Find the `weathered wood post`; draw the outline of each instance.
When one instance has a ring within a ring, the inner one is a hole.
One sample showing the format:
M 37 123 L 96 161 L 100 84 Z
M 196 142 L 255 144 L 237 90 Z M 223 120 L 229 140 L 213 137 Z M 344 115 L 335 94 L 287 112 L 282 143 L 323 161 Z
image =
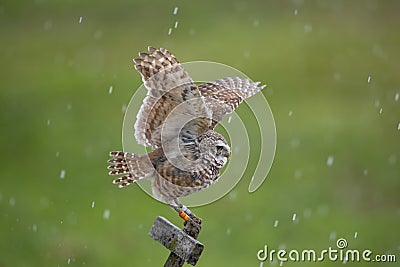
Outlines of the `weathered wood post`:
M 159 242 L 171 251 L 169 256 L 163 267 L 181 267 L 186 262 L 192 265 L 196 264 L 204 248 L 203 244 L 196 240 L 201 230 L 201 220 L 197 218 L 191 218 L 186 222 L 183 231 L 164 218 L 158 215 L 149 233 L 150 236 L 155 240 Z

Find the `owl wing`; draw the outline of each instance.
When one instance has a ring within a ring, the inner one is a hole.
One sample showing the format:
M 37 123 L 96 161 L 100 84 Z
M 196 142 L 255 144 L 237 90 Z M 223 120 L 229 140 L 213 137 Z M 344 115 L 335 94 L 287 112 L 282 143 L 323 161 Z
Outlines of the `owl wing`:
M 266 85 L 259 86 L 260 82 L 253 82 L 248 79 L 242 79 L 237 77 L 231 78 L 229 77 L 202 84 L 198 87 L 202 96 L 203 96 L 205 103 L 210 110 L 212 114 L 212 119 L 211 128 L 214 128 L 222 119 L 225 115 L 233 112 L 239 105 L 243 100 L 252 96 L 263 89 Z
M 158 50 L 152 47 L 148 47 L 149 53 L 139 53 L 140 58 L 134 60 L 135 64 L 135 68 L 141 75 L 145 86 L 148 90 L 147 94 L 139 111 L 135 125 L 135 136 L 139 144 L 156 148 L 161 147 L 162 143 L 177 139 L 176 137 L 192 139 L 198 136 L 208 129 L 211 123 L 211 115 L 209 110 L 205 104 L 198 88 L 188 74 L 177 60 L 168 50 L 161 48 Z

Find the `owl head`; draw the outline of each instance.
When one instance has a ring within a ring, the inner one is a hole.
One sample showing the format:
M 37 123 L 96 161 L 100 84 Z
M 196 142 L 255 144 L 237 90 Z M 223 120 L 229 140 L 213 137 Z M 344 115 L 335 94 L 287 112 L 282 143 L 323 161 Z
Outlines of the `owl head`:
M 228 159 L 230 155 L 230 148 L 225 139 L 222 135 L 212 130 L 209 130 L 202 135 L 199 141 L 199 149 L 201 154 L 206 156 L 207 159 L 216 164 L 216 167 L 220 169 L 226 164 Z

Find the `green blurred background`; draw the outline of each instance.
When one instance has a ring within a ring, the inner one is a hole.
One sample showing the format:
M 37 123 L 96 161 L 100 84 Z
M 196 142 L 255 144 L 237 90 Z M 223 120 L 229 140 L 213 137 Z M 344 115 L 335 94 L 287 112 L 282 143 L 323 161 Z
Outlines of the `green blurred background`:
M 162 266 L 168 254 L 165 248 L 146 235 L 156 216 L 163 215 L 179 225 L 181 221 L 169 208 L 149 197 L 136 186 L 121 190 L 112 185 L 106 169 L 107 152 L 121 148 L 121 132 L 124 109 L 141 81 L 130 60 L 149 45 L 168 48 L 183 62 L 198 60 L 216 61 L 235 67 L 253 79 L 269 85 L 265 93 L 275 117 L 278 140 L 275 160 L 267 179 L 258 191 L 252 194 L 246 192 L 251 176 L 244 177 L 231 193 L 215 203 L 194 210 L 205 222 L 199 238 L 206 248 L 197 266 L 261 266 L 255 254 L 266 245 L 273 249 L 326 249 L 330 246 L 334 247 L 338 237 L 346 238 L 351 249 L 369 249 L 378 254 L 395 254 L 400 262 L 400 78 L 400 3 L 396 1 L 226 1 L 87 1 L 8 0 L 0 2 L 1 157 L 0 180 L 0 266 Z M 336 266 L 342 263 L 326 261 L 317 263 L 283 263 L 283 266 Z M 262 266 L 279 266 L 279 262 L 266 261 Z M 366 264 L 348 262 L 349 266 L 362 266 Z M 399 266 L 393 262 L 381 266 Z

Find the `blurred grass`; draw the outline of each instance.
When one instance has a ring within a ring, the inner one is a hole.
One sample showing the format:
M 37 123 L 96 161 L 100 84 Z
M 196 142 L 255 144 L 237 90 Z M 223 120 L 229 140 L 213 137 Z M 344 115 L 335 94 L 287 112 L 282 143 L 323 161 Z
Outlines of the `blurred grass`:
M 203 60 L 220 62 L 237 68 L 255 80 L 268 84 L 265 93 L 275 117 L 278 139 L 275 162 L 264 185 L 254 194 L 246 193 L 250 177 L 245 177 L 229 195 L 212 204 L 195 210 L 204 220 L 204 228 L 199 239 L 207 246 L 198 266 L 260 266 L 255 254 L 267 244 L 271 248 L 325 249 L 329 246 L 335 247 L 336 238 L 346 237 L 351 248 L 370 249 L 376 253 L 392 253 L 400 257 L 400 194 L 399 139 L 400 101 L 395 102 L 395 94 L 400 92 L 398 73 L 400 68 L 399 2 L 393 1 L 278 1 L 217 1 L 182 2 L 178 1 L 39 1 L 3 1 L 0 5 L 0 58 L 2 147 L 0 179 L 0 266 L 68 266 L 93 266 L 161 266 L 168 254 L 163 247 L 150 239 L 147 233 L 155 217 L 160 214 L 180 223 L 169 209 L 147 196 L 137 186 L 122 191 L 113 187 L 105 169 L 108 151 L 121 148 L 122 109 L 142 82 L 134 69 L 130 59 L 149 45 L 167 47 L 182 61 Z M 313 266 L 337 266 L 334 262 L 324 261 Z M 180 25 L 168 36 L 168 29 L 178 20 Z M 335 157 L 332 167 L 326 164 L 329 155 Z M 283 263 L 292 266 L 309 266 L 309 263 Z M 103 219 L 104 210 L 110 210 L 110 219 Z M 172 14 L 175 5 L 179 7 L 177 16 Z M 65 170 L 65 179 L 60 179 L 61 170 Z M 113 86 L 113 94 L 108 94 L 109 86 Z M 298 220 L 291 221 L 295 212 Z

